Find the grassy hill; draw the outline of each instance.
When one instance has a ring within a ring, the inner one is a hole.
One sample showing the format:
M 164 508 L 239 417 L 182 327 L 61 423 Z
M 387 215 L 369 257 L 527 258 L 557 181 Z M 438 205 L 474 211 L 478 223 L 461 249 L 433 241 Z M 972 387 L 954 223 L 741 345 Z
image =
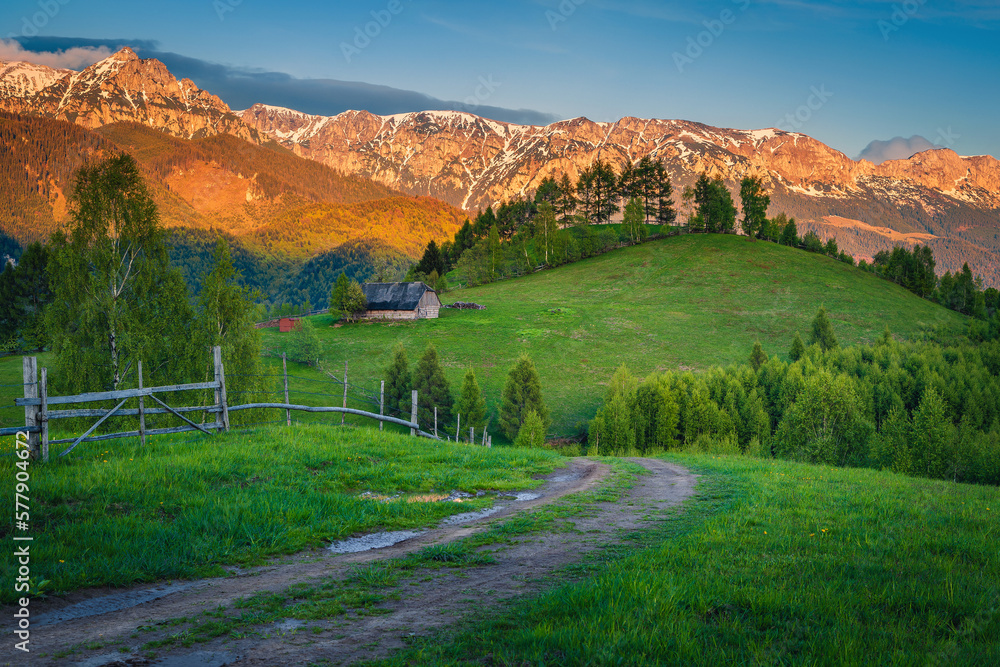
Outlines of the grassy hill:
M 430 341 L 434 343 L 456 394 L 465 368 L 473 366 L 494 415 L 508 370 L 523 350 L 535 360 L 553 419 L 552 434 L 571 435 L 578 423 L 594 416 L 613 370 L 624 362 L 639 376 L 658 370 L 698 370 L 747 360 L 754 342 L 759 339 L 768 355 L 786 355 L 796 330 L 806 337 L 816 309 L 825 304 L 841 345 L 870 342 L 880 336 L 887 325 L 894 334 L 913 337 L 930 331 L 962 332 L 965 318 L 867 273 L 831 259 L 769 243 L 752 242 L 741 236 L 683 235 L 628 248 L 531 276 L 444 294 L 443 302 L 472 301 L 488 306 L 484 311 L 442 310 L 440 319 L 408 323 L 360 323 L 331 329 L 329 316 L 313 318 L 325 346 L 325 358 L 334 369 L 349 361 L 352 377 L 376 387 L 398 341 L 406 347 L 412 366 Z M 279 348 L 288 339 L 268 329 L 264 345 Z

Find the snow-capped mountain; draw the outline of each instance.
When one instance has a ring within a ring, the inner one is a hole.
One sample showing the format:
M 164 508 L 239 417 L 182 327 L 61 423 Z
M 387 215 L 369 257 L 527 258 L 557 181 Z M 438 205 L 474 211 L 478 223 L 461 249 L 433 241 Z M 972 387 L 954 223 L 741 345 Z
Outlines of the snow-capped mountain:
M 691 121 L 627 118 L 608 124 L 577 118 L 541 127 L 503 123 L 460 112 L 432 111 L 384 116 L 353 110 L 328 118 L 260 104 L 239 113 L 245 122 L 298 154 L 411 194 L 433 196 L 470 211 L 533 192 L 545 177 L 568 174 L 573 180 L 599 157 L 619 167 L 648 155 L 664 162 L 678 192 L 703 172 L 722 175 L 735 194 L 744 175 L 762 176 L 772 194 L 772 214 L 783 211 L 826 235 L 847 243 L 862 258 L 896 243 L 927 243 L 940 248 L 939 264 L 945 269 L 958 270 L 968 255 L 990 284 L 1000 281 L 1000 245 L 995 236 L 1000 226 L 1000 161 L 989 156 L 961 157 L 949 149 L 933 150 L 877 166 L 867 161 L 856 161 L 807 135 L 774 129 L 746 130 L 716 128 Z M 901 232 L 903 237 L 876 233 L 873 228 Z M 832 224 L 830 218 L 856 221 L 858 225 Z M 858 242 L 858 229 L 869 230 L 864 243 Z M 950 236 L 946 249 L 938 240 Z
M 867 161 L 855 161 L 807 135 L 771 129 L 749 131 L 716 128 L 688 121 L 627 118 L 608 124 L 577 118 L 542 127 L 503 123 L 460 112 L 434 111 L 384 116 L 354 110 L 330 117 L 310 115 L 288 109 L 258 104 L 240 113 L 245 122 L 298 153 L 351 173 L 358 173 L 407 192 L 438 197 L 472 211 L 534 190 L 544 177 L 566 173 L 572 178 L 599 157 L 617 166 L 649 156 L 663 161 L 682 183 L 705 171 L 736 181 L 746 174 L 760 175 L 791 194 L 824 199 L 847 199 L 870 194 L 902 195 L 927 208 L 935 204 L 920 197 L 922 188 L 930 188 L 954 200 L 995 209 L 1000 208 L 1000 162 L 989 156 L 962 158 L 946 148 L 877 166 Z M 903 181 L 917 188 L 896 187 L 893 181 Z
M 409 194 L 431 196 L 472 212 L 530 192 L 546 177 L 567 174 L 572 179 L 599 157 L 618 167 L 648 155 L 663 162 L 674 181 L 676 196 L 702 172 L 722 176 L 735 194 L 744 175 L 762 176 L 772 195 L 771 214 L 783 211 L 867 257 L 901 239 L 872 230 L 886 229 L 939 249 L 939 266 L 958 270 L 967 256 L 990 284 L 1000 284 L 1000 162 L 991 156 L 961 157 L 945 148 L 878 165 L 853 159 L 804 134 L 771 129 L 749 131 L 711 127 L 697 122 L 626 117 L 612 123 L 576 118 L 542 126 L 515 125 L 456 111 L 429 111 L 383 116 L 363 111 L 348 111 L 335 116 L 318 116 L 261 103 L 235 113 L 224 102 L 185 79 L 180 82 L 156 59 L 141 60 L 128 48 L 78 73 L 22 63 L 0 63 L 0 110 L 66 120 L 91 128 L 130 120 L 184 138 L 229 134 L 257 143 L 273 139 L 297 154 Z
M 75 74 L 72 70 L 57 69 L 25 62 L 17 61 L 10 62 L 0 61 L 0 99 L 8 100 L 25 99 L 35 96 L 38 92 L 65 76 Z
M 89 128 L 125 121 L 138 122 L 186 139 L 225 133 L 259 143 L 260 136 L 248 127 L 217 97 L 200 89 L 188 79 L 178 81 L 159 60 L 141 59 L 128 47 L 80 72 L 56 70 L 42 66 L 10 63 L 0 71 L 0 110 L 70 121 Z

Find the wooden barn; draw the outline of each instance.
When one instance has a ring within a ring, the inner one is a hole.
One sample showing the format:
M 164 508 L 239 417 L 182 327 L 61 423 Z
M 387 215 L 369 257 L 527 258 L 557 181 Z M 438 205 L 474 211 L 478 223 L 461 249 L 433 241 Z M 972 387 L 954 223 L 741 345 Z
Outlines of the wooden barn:
M 383 319 L 402 320 L 438 318 L 441 302 L 436 292 L 423 282 L 412 282 L 408 283 L 366 283 L 361 287 L 368 302 L 368 310 L 363 317 L 371 319 Z
M 282 317 L 278 323 L 280 333 L 288 333 L 300 327 L 300 323 L 298 318 L 286 317 Z

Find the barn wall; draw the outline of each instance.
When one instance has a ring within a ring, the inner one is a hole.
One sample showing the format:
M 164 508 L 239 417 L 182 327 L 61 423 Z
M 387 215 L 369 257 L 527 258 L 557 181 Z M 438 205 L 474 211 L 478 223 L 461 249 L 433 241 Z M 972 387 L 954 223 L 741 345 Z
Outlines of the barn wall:
M 417 319 L 417 311 L 385 310 L 380 310 L 378 311 L 367 311 L 364 316 L 367 319 L 405 320 L 410 320 Z
M 422 296 L 418 304 L 418 310 L 423 317 L 433 319 L 439 317 L 439 310 L 441 306 L 441 302 L 437 294 L 433 291 L 428 290 Z

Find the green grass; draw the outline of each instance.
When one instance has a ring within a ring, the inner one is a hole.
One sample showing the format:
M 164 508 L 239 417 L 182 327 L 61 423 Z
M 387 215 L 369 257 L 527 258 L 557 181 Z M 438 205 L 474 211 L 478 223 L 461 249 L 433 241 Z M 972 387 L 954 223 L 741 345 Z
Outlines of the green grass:
M 496 665 L 547 664 L 559 665 L 758 664 L 865 665 L 873 664 L 1000 665 L 1000 558 L 995 544 L 1000 528 L 998 489 L 922 480 L 868 470 L 834 469 L 777 461 L 680 455 L 667 457 L 702 473 L 698 495 L 658 527 L 640 534 L 627 549 L 617 545 L 598 558 L 594 576 L 519 602 L 485 620 L 471 622 L 455 634 L 425 638 L 383 664 L 477 664 L 488 654 Z
M 340 619 L 391 613 L 379 604 L 389 599 L 400 599 L 400 587 L 404 578 L 412 585 L 433 579 L 436 570 L 486 567 L 497 562 L 492 553 L 482 547 L 510 545 L 532 534 L 544 531 L 549 533 L 571 529 L 565 519 L 593 511 L 593 503 L 617 501 L 633 485 L 637 475 L 646 471 L 638 465 L 617 459 L 602 459 L 612 467 L 611 475 L 596 489 L 563 497 L 553 503 L 493 524 L 486 530 L 449 543 L 432 545 L 402 557 L 371 562 L 354 566 L 344 576 L 337 574 L 295 584 L 280 592 L 266 591 L 236 600 L 231 607 L 220 606 L 197 615 L 163 620 L 154 625 L 142 626 L 138 631 L 153 635 L 142 646 L 145 651 L 178 645 L 189 646 L 223 636 L 234 638 L 266 635 L 268 624 L 285 619 L 320 622 L 309 630 L 321 634 Z
M 23 388 L 22 355 L 13 355 L 9 356 L 0 356 L 0 428 L 24 426 L 24 409 L 13 406 L 15 398 L 24 397 Z M 54 359 L 52 353 L 31 354 L 27 356 L 37 356 L 39 368 L 51 365 Z M 3 447 L 3 451 L 7 451 L 7 447 Z
M 466 503 L 381 502 L 357 497 L 366 490 L 379 494 L 521 489 L 536 486 L 533 475 L 554 469 L 562 459 L 549 451 L 451 445 L 373 430 L 314 425 L 264 428 L 245 434 L 152 438 L 144 449 L 135 441 L 84 444 L 67 459 L 29 467 L 33 589 L 51 592 L 101 585 L 119 586 L 168 578 L 193 578 L 224 574 L 219 565 L 256 563 L 268 556 L 293 553 L 356 534 L 379 529 L 404 529 L 433 525 L 449 514 L 481 508 L 491 502 L 489 496 Z M 0 575 L 1 602 L 14 600 L 13 569 Z M 14 459 L 8 458 L 0 473 L 2 488 L 14 489 Z M 7 539 L 13 531 L 12 518 L 2 523 L 0 537 Z
M 444 302 L 473 301 L 488 306 L 484 311 L 441 310 L 441 318 L 410 323 L 360 323 L 331 329 L 327 315 L 313 318 L 324 344 L 327 364 L 338 374 L 348 358 L 352 382 L 367 384 L 375 392 L 397 341 L 405 345 L 412 367 L 429 342 L 434 342 L 454 393 L 458 391 L 465 368 L 474 366 L 494 419 L 507 372 L 522 351 L 530 353 L 539 371 L 545 398 L 553 416 L 552 434 L 573 434 L 578 423 L 593 418 L 614 369 L 625 362 L 638 377 L 656 370 L 700 370 L 748 360 L 754 341 L 760 340 L 767 354 L 785 356 L 797 331 L 805 338 L 817 309 L 825 304 L 841 345 L 875 341 L 887 325 L 895 335 L 916 336 L 931 331 L 964 332 L 965 317 L 911 294 L 900 287 L 832 259 L 781 246 L 730 235 L 683 235 L 624 249 L 526 277 L 444 294 Z M 276 347 L 285 335 L 267 329 L 264 346 Z

